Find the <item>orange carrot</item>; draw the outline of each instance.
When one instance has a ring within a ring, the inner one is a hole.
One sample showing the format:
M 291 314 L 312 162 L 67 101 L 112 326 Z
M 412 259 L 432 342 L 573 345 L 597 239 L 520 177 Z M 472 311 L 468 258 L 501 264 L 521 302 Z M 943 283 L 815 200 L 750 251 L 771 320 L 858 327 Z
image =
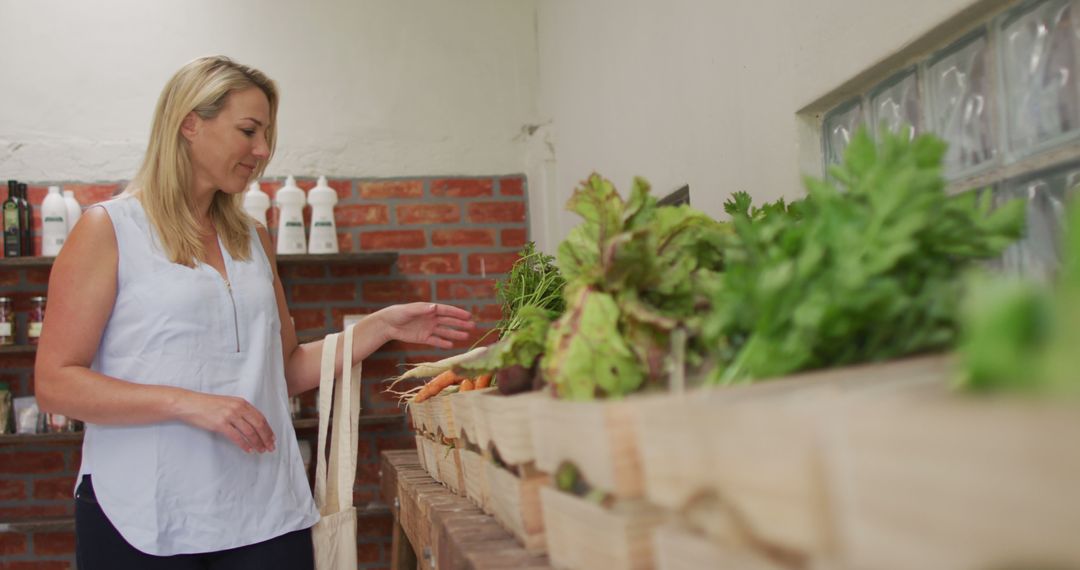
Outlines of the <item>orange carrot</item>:
M 465 379 L 460 385 L 460 392 L 465 392 L 473 390 L 475 388 L 473 379 Z
M 486 388 L 490 386 L 493 375 L 489 373 L 490 374 L 484 374 L 478 377 L 475 382 L 475 389 L 481 389 Z
M 448 386 L 456 384 L 462 381 L 464 377 L 458 375 L 452 370 L 448 370 L 438 375 L 426 384 L 416 395 L 413 401 L 417 403 L 423 402 L 427 399 L 436 395 Z

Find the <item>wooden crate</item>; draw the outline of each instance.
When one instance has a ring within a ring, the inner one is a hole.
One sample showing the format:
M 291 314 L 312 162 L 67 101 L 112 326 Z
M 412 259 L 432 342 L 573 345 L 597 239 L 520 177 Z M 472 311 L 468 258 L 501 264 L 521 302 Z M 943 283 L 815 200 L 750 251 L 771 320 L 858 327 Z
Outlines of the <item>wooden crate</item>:
M 463 496 L 465 495 L 464 481 L 460 456 L 460 452 L 454 445 L 432 442 L 436 461 L 438 466 L 439 480 L 451 490 L 457 494 Z
M 754 552 L 743 548 L 722 544 L 714 540 L 709 539 L 679 523 L 669 523 L 656 528 L 653 535 L 653 547 L 655 566 L 657 570 L 695 570 L 727 568 L 741 570 L 789 570 L 793 567 L 770 559 L 767 554 Z
M 544 534 L 544 524 L 539 495 L 540 489 L 550 483 L 550 477 L 545 474 L 524 469 L 515 474 L 489 461 L 484 461 L 486 483 L 489 491 L 488 502 L 490 513 L 530 552 L 541 552 L 545 549 Z
M 456 393 L 442 393 L 424 402 L 429 404 L 431 433 L 435 434 L 435 440 L 439 441 L 443 439 L 456 439 L 458 432 L 455 422 L 453 410 L 452 401 L 460 395 Z
M 720 512 L 706 515 L 724 519 L 723 523 L 709 526 L 727 538 L 757 550 L 776 552 L 784 559 L 832 560 L 838 553 L 822 465 L 822 419 L 843 409 L 879 399 L 925 399 L 945 392 L 950 371 L 947 358 L 933 357 L 869 366 L 862 366 L 810 374 L 741 387 L 706 390 L 687 395 L 659 397 L 641 401 L 637 424 L 647 500 L 659 506 L 683 512 L 699 504 L 714 504 Z
M 495 388 L 484 389 L 461 393 L 451 400 L 457 433 L 451 437 L 468 439 L 474 445 L 480 446 L 481 438 L 477 431 L 483 427 L 483 422 L 477 422 L 475 417 L 479 414 L 475 410 L 477 400 L 480 395 L 493 392 Z M 483 439 L 486 441 L 491 439 L 485 433 Z
M 485 460 L 481 454 L 462 447 L 460 454 L 464 490 L 466 496 L 478 507 L 486 512 L 489 511 L 488 502 L 489 489 L 486 476 Z
M 408 410 L 411 417 L 413 426 L 415 430 L 423 434 L 434 434 L 434 426 L 431 415 L 431 399 L 419 403 L 413 402 L 408 404 Z
M 540 491 L 548 556 L 554 566 L 576 570 L 606 569 L 611 570 L 649 570 L 654 568 L 652 531 L 668 517 L 667 513 L 640 500 L 618 501 L 614 507 L 608 508 L 545 485 Z
M 537 469 L 555 474 L 563 463 L 572 463 L 591 486 L 624 499 L 641 498 L 644 489 L 637 434 L 634 424 L 639 399 L 633 398 L 623 401 L 569 402 L 548 397 L 537 400 L 532 409 L 533 424 L 531 429 Z
M 887 402 L 844 411 L 829 427 L 826 450 L 826 466 L 845 566 L 863 569 L 956 568 L 1080 568 L 1080 407 L 953 396 L 928 402 Z
M 531 433 L 531 421 L 532 408 L 537 402 L 545 400 L 546 396 L 538 392 L 531 392 L 509 396 L 505 396 L 488 393 L 478 396 L 474 402 L 474 423 L 482 423 L 482 427 L 477 428 L 478 445 L 489 458 L 497 451 L 498 456 L 505 464 L 513 466 L 524 465 L 533 462 L 535 458 Z
M 422 445 L 422 449 L 418 448 L 418 452 L 423 455 L 422 463 L 425 469 L 435 481 L 442 482 L 442 478 L 439 472 L 439 463 L 437 459 L 436 443 L 426 436 L 420 438 L 419 443 Z
M 421 434 L 415 435 L 416 447 L 417 454 L 420 466 L 426 471 L 429 471 L 426 463 L 426 455 L 424 451 L 424 438 Z

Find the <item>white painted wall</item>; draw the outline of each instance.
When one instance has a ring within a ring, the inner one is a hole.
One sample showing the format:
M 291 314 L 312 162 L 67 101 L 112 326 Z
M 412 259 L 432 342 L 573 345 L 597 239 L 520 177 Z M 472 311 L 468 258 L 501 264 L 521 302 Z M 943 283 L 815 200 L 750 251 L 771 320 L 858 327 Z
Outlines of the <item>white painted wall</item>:
M 165 82 L 183 63 L 202 55 L 221 53 L 259 68 L 276 80 L 282 93 L 278 153 L 268 169 L 268 175 L 407 176 L 457 174 L 503 174 L 525 172 L 530 142 L 520 134 L 524 125 L 536 123 L 537 59 L 534 6 L 532 0 L 78 0 L 0 0 L 0 34 L 6 46 L 0 50 L 0 179 L 51 180 L 113 180 L 130 178 L 141 160 L 155 102 Z
M 611 179 L 619 189 L 628 189 L 634 174 L 649 178 L 656 193 L 663 194 L 689 182 L 692 205 L 721 218 L 723 201 L 734 191 L 745 190 L 760 200 L 801 196 L 800 167 L 800 128 L 796 113 L 971 4 L 973 0 L 757 0 L 546 0 L 539 2 L 540 114 L 551 121 L 555 145 L 554 170 L 548 200 L 549 233 L 555 243 L 580 220 L 562 208 L 576 184 L 594 170 Z
M 596 169 L 626 189 L 633 175 L 647 176 L 659 194 L 689 182 L 693 204 L 714 216 L 722 216 L 722 203 L 732 191 L 745 190 L 762 200 L 801 195 L 800 162 L 814 168 L 813 149 L 800 148 L 806 129 L 795 113 L 970 4 L 975 0 L 741 0 L 319 0 L 300 2 L 281 0 L 0 0 L 0 34 L 8 47 L 0 52 L 0 178 L 39 180 L 111 180 L 131 177 L 141 158 L 153 106 L 162 85 L 176 68 L 197 55 L 222 52 L 263 69 L 278 81 L 283 94 L 279 148 L 269 175 L 397 176 L 526 172 L 529 177 L 532 236 L 549 252 L 579 220 L 562 208 L 577 182 Z

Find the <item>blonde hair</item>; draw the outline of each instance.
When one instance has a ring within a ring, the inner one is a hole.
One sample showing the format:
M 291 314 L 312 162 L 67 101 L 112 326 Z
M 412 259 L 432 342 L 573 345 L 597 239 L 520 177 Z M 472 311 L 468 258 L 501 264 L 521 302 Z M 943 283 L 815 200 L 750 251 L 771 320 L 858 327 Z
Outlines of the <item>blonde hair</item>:
M 157 102 L 149 142 L 143 163 L 126 191 L 139 199 L 157 233 L 166 255 L 171 261 L 191 267 L 206 258 L 199 227 L 190 200 L 189 188 L 193 177 L 188 142 L 181 134 L 181 124 L 191 111 L 204 119 L 212 119 L 220 113 L 233 91 L 256 87 L 266 95 L 269 103 L 269 120 L 265 131 L 270 157 L 258 164 L 252 180 L 261 176 L 274 151 L 276 140 L 276 117 L 278 98 L 275 83 L 261 72 L 251 67 L 239 64 L 224 56 L 210 56 L 196 59 L 183 66 L 166 84 Z M 228 194 L 218 191 L 213 198 L 209 213 L 225 248 L 233 258 L 240 260 L 251 259 L 250 217 L 242 209 L 243 194 Z

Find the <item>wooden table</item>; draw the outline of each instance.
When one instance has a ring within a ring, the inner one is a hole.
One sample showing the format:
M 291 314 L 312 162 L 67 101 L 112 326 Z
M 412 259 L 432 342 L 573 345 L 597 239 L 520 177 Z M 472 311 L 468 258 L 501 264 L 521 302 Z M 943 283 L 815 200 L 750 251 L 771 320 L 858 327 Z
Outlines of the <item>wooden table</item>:
M 456 570 L 460 569 L 487 570 L 512 568 L 516 570 L 551 570 L 547 558 L 524 550 L 492 517 L 484 513 L 466 498 L 457 495 L 431 478 L 420 466 L 416 451 L 383 451 L 381 455 L 381 498 L 393 509 L 394 521 L 391 569 L 396 570 Z

